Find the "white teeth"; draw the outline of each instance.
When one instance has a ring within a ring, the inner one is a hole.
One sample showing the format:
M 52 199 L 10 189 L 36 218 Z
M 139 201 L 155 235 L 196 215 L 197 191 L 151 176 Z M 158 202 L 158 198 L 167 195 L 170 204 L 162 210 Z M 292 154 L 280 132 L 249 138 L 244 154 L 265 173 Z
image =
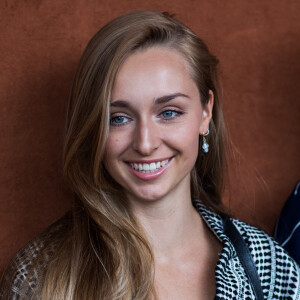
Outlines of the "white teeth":
M 156 164 L 155 163 L 151 163 L 149 167 L 150 167 L 150 171 L 154 171 L 156 168 Z
M 164 166 L 168 163 L 169 159 L 161 161 L 154 163 L 156 162 L 149 163 L 151 164 L 146 163 L 140 164 L 142 163 L 130 163 L 130 166 L 134 169 L 141 172 L 142 173 L 148 173 L 156 171 L 160 169 L 160 168 Z

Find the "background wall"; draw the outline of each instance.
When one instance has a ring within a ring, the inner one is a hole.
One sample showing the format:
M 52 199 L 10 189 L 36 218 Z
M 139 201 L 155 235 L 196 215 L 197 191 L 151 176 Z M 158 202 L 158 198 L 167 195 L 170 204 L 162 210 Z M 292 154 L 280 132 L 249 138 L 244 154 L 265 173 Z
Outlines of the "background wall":
M 300 1 L 260 0 L 245 1 L 239 0 L 224 1 L 220 0 L 201 1 L 189 0 L 151 0 L 147 1 L 129 0 L 120 1 L 114 0 L 65 0 L 61 1 L 41 0 L 2 0 L 0 4 L 0 24 L 1 28 L 0 53 L 0 195 L 0 270 L 2 270 L 17 249 L 65 212 L 70 205 L 71 195 L 62 181 L 61 168 L 61 156 L 64 119 L 69 91 L 78 60 L 91 36 L 103 25 L 111 19 L 130 10 L 147 9 L 172 12 L 203 38 L 221 61 L 221 80 L 223 89 L 225 115 L 234 150 L 235 162 L 230 162 L 231 192 L 227 189 L 225 200 L 235 214 L 240 218 L 258 225 L 271 233 L 277 216 L 284 202 L 300 175 L 300 131 L 300 37 Z

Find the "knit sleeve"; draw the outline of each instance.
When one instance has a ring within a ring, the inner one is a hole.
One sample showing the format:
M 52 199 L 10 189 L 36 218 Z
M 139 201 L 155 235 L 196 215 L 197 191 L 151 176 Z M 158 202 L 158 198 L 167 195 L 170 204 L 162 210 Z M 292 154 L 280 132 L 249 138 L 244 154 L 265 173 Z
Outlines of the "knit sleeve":
M 39 290 L 48 266 L 57 249 L 57 238 L 64 230 L 66 226 L 66 216 L 50 226 L 47 230 L 31 241 L 20 250 L 16 254 L 8 266 L 2 278 L 0 286 L 0 299 L 7 300 L 38 300 Z
M 38 277 L 38 272 L 34 265 L 35 260 L 43 246 L 43 241 L 39 240 L 34 240 L 36 241 L 31 242 L 17 253 L 13 259 L 10 263 L 6 271 L 5 271 L 1 286 L 1 293 L 2 299 L 16 300 L 19 299 L 32 299 Z

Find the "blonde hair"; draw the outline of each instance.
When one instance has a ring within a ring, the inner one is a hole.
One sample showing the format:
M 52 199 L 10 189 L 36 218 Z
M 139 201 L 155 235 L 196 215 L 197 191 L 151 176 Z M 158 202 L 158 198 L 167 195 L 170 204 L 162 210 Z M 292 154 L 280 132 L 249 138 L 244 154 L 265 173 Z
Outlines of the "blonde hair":
M 192 196 L 198 198 L 211 207 L 219 209 L 221 202 L 222 181 L 224 170 L 225 155 L 224 150 L 224 128 L 217 81 L 217 59 L 208 50 L 204 42 L 188 28 L 167 14 L 148 11 L 137 11 L 116 18 L 102 28 L 90 41 L 80 61 L 72 89 L 68 111 L 64 149 L 64 174 L 76 196 L 71 224 L 65 228 L 65 232 L 57 241 L 57 251 L 47 269 L 40 285 L 39 299 L 45 300 L 130 299 L 149 299 L 155 297 L 153 261 L 153 256 L 147 240 L 140 225 L 132 214 L 127 204 L 125 195 L 118 183 L 113 180 L 104 168 L 102 161 L 109 129 L 109 104 L 114 81 L 118 70 L 126 58 L 134 52 L 153 47 L 168 47 L 176 50 L 184 56 L 191 68 L 191 74 L 199 89 L 203 106 L 208 102 L 210 89 L 214 94 L 214 107 L 208 140 L 211 150 L 204 159 L 199 153 L 192 175 Z

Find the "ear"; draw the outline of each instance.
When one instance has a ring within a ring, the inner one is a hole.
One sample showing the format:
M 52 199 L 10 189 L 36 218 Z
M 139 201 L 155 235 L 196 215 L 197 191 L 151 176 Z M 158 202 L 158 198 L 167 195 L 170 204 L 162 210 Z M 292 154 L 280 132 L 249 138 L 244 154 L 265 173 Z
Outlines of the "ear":
M 214 102 L 214 95 L 212 91 L 210 89 L 209 92 L 209 98 L 208 103 L 204 106 L 203 107 L 202 118 L 199 130 L 200 135 L 201 135 L 205 134 L 208 130 L 209 128 L 209 124 L 212 117 L 212 113 Z

